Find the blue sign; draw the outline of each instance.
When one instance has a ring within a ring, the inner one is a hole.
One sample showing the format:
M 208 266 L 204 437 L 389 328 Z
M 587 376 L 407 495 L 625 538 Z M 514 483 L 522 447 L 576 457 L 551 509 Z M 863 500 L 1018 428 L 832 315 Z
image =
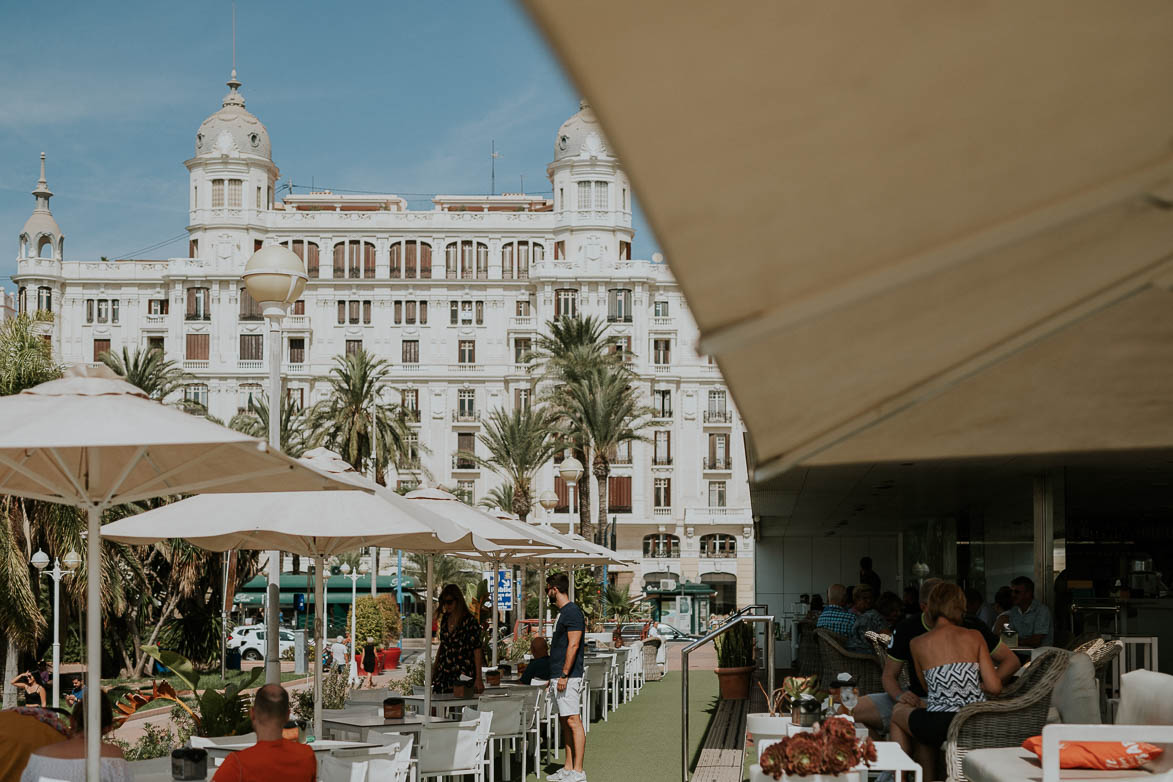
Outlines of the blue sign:
M 509 611 L 513 610 L 513 584 L 512 571 L 508 569 L 502 569 L 498 571 L 497 594 L 497 605 L 500 610 Z
M 294 610 L 300 612 L 305 612 L 306 608 L 305 593 L 294 593 Z

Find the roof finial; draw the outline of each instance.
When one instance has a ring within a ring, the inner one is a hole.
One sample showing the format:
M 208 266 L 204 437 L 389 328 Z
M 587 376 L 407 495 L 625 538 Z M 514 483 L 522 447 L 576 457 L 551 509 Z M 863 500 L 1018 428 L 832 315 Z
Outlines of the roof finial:
M 35 189 L 32 193 L 36 199 L 35 211 L 49 212 L 49 200 L 53 194 L 48 188 L 45 171 L 45 166 L 46 154 L 42 152 L 40 158 L 40 176 Z
M 236 79 L 236 14 L 235 16 L 236 6 L 234 1 L 232 4 L 232 78 Z
M 45 167 L 46 153 L 42 152 L 40 155 L 40 176 L 38 181 L 38 185 L 47 185 Z
M 222 107 L 235 106 L 244 107 L 245 103 L 243 97 L 238 91 L 241 83 L 237 76 L 236 65 L 236 45 L 235 2 L 232 6 L 232 67 L 230 77 L 226 84 L 230 88 L 230 92 L 226 95 L 222 103 Z

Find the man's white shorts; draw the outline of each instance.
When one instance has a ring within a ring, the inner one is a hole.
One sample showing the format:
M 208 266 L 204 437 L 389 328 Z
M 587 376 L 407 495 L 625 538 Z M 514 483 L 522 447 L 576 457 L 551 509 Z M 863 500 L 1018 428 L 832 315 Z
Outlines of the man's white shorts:
M 559 717 L 567 717 L 580 714 L 583 684 L 583 677 L 574 677 L 567 680 L 566 687 L 563 691 L 558 691 L 558 681 L 554 680 L 549 683 L 550 691 L 550 697 L 555 699 Z

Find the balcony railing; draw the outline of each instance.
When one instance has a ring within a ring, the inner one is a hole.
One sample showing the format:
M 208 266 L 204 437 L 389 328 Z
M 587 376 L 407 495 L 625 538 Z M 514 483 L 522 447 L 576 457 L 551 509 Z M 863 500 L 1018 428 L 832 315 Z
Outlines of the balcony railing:
M 204 370 L 209 369 L 209 360 L 189 360 L 185 359 L 183 362 L 183 369 Z
M 472 423 L 480 423 L 480 414 L 476 411 L 458 410 L 452 410 L 452 415 L 451 417 L 453 422 Z
M 188 313 L 184 316 L 186 321 L 210 321 L 211 319 L 210 313 Z
M 284 321 L 284 327 L 288 329 L 301 330 L 310 328 L 310 321 L 308 315 L 289 315 Z
M 632 315 L 628 314 L 629 315 L 608 315 L 607 320 L 610 323 L 632 323 Z
M 653 466 L 672 466 L 673 460 L 671 456 L 654 455 L 652 462 Z
M 396 366 L 395 369 L 407 372 L 418 372 L 422 371 L 422 365 L 417 361 L 415 362 L 404 362 Z
M 673 559 L 680 558 L 680 549 L 667 550 L 645 550 L 643 553 L 643 558 L 648 559 Z
M 731 470 L 731 459 L 728 457 L 722 457 L 712 458 L 706 457 L 704 460 L 704 470 L 711 470 L 726 471 Z
M 750 523 L 752 519 L 751 509 L 747 507 L 735 507 L 712 506 L 708 507 L 690 507 L 685 509 L 685 522 L 714 523 Z
M 146 315 L 144 318 L 144 327 L 165 327 L 168 315 Z
M 653 365 L 654 372 L 663 374 L 667 374 L 672 372 L 672 366 L 669 364 L 662 364 L 658 363 Z
M 718 559 L 729 558 L 736 558 L 737 554 L 735 551 L 701 548 L 699 555 L 702 558 Z
M 302 361 L 291 361 L 286 364 L 286 371 L 295 374 L 302 374 L 307 371 L 306 364 Z
M 483 373 L 485 369 L 484 365 L 472 363 L 459 363 L 454 365 L 450 365 L 452 370 L 457 373 Z
M 732 412 L 727 410 L 707 410 L 704 412 L 703 419 L 705 423 L 731 423 L 732 419 Z
M 652 327 L 657 329 L 675 328 L 674 317 L 652 317 Z
M 630 453 L 625 455 L 616 455 L 609 458 L 610 464 L 614 466 L 632 465 L 633 461 Z
M 238 369 L 255 371 L 264 369 L 265 362 L 262 360 L 250 360 L 240 359 L 237 364 Z
M 402 408 L 404 417 L 405 420 L 410 423 L 420 423 L 420 413 L 419 409 L 413 408 L 407 408 Z
M 672 516 L 672 509 L 669 507 L 657 507 L 653 509 L 653 516 Z
M 454 454 L 452 458 L 452 469 L 460 471 L 479 471 L 480 468 L 477 465 L 472 459 Z
M 238 316 L 238 322 L 259 322 L 264 320 L 263 314 L 259 313 L 253 313 L 240 313 Z
M 669 420 L 673 418 L 673 411 L 670 409 L 666 410 L 658 409 L 653 412 L 653 420 Z
M 421 461 L 418 459 L 408 459 L 402 460 L 396 464 L 396 469 L 401 472 L 418 472 L 422 470 Z
M 526 330 L 533 329 L 535 320 L 534 316 L 512 316 L 510 319 L 510 328 L 520 330 Z

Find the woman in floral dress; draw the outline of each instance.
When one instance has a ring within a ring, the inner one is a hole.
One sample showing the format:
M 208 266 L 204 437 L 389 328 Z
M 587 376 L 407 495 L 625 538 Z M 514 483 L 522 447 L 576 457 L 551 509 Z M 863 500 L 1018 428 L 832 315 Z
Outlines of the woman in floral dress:
M 440 606 L 441 618 L 439 630 L 440 643 L 433 670 L 433 689 L 437 692 L 450 692 L 462 675 L 472 682 L 475 693 L 480 694 L 484 689 L 482 673 L 483 659 L 482 634 L 481 629 L 475 618 L 469 611 L 460 589 L 454 584 L 447 584 L 440 593 Z

